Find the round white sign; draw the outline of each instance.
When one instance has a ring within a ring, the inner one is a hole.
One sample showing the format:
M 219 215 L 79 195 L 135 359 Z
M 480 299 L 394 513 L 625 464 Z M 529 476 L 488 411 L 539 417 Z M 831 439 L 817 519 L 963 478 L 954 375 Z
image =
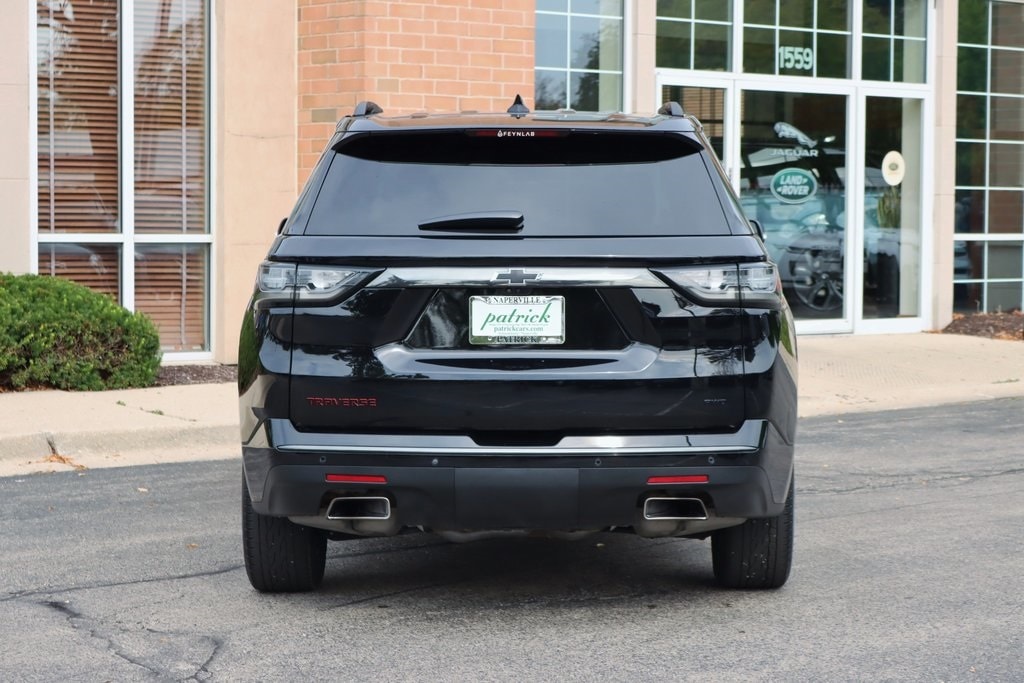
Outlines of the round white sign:
M 887 153 L 883 159 L 881 167 L 882 174 L 885 182 L 891 186 L 897 186 L 903 181 L 905 174 L 905 162 L 903 157 L 900 152 L 894 150 Z

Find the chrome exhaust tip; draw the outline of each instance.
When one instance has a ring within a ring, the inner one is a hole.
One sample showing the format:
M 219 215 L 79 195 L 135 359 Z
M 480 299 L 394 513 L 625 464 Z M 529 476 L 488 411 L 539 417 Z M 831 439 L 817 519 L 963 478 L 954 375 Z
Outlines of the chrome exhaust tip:
M 391 503 L 387 497 L 379 496 L 372 497 L 339 497 L 332 500 L 327 509 L 326 517 L 330 520 L 388 520 L 391 516 Z
M 645 520 L 708 520 L 708 514 L 703 501 L 697 498 L 651 497 L 644 500 L 643 515 Z

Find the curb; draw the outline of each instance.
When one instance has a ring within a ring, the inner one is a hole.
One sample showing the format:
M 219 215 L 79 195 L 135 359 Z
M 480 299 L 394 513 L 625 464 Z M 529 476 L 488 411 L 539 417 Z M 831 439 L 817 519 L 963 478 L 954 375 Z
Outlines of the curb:
M 142 457 L 148 460 L 163 454 L 181 453 L 189 460 L 198 452 L 216 451 L 223 457 L 238 450 L 239 446 L 238 426 L 226 425 L 184 428 L 156 428 L 83 432 L 44 432 L 0 438 L 0 462 L 38 462 L 54 456 L 76 460 L 82 458 L 125 459 Z

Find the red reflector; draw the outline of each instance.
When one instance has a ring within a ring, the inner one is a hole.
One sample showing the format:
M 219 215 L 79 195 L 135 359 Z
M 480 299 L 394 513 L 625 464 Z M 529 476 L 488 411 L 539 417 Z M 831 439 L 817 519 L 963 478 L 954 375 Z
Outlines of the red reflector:
M 705 483 L 709 481 L 708 475 L 679 475 L 675 476 L 653 476 L 648 479 L 647 483 L 650 485 L 673 484 L 682 484 Z
M 325 474 L 325 481 L 331 483 L 371 484 L 387 484 L 386 476 L 380 475 L 335 474 Z

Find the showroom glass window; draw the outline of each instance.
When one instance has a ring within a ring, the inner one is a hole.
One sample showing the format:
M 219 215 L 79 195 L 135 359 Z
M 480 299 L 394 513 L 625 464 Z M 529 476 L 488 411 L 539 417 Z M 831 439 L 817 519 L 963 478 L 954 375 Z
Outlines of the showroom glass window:
M 924 83 L 926 75 L 926 45 L 927 13 L 926 0 L 865 0 L 863 7 L 862 69 L 864 80 L 916 83 Z
M 954 255 L 954 309 L 960 313 L 1019 310 L 1024 304 L 1024 3 L 981 0 L 962 0 L 959 6 L 957 90 L 955 230 Z
M 743 71 L 749 73 L 815 77 L 850 78 L 851 9 L 849 0 L 743 0 Z
M 163 350 L 171 352 L 203 352 L 209 348 L 208 296 L 210 244 L 208 174 L 209 145 L 208 0 L 49 0 L 37 3 L 38 264 L 39 273 L 65 277 L 112 295 L 128 308 L 147 313 L 159 327 Z
M 718 0 L 658 0 L 656 8 L 657 13 L 656 36 L 656 63 L 657 67 L 718 71 L 727 71 L 731 69 L 732 4 Z
M 536 15 L 535 109 L 540 110 L 573 109 L 579 111 L 618 111 L 622 110 L 623 74 L 623 0 L 538 0 Z

